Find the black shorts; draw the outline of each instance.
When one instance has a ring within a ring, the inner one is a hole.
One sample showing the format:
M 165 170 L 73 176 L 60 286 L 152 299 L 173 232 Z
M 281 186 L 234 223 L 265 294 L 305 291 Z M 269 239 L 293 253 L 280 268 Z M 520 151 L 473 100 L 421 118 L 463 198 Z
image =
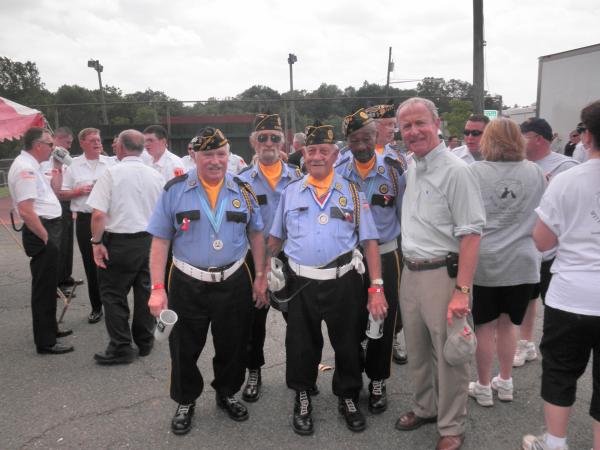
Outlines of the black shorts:
M 540 272 L 540 282 L 534 285 L 534 291 L 533 289 L 531 300 L 535 300 L 540 296 L 544 305 L 545 305 L 545 297 L 548 290 L 552 275 L 550 271 L 554 258 L 550 260 L 542 262 Z
M 473 305 L 472 312 L 474 324 L 477 325 L 488 323 L 498 318 L 503 313 L 508 314 L 512 323 L 516 325 L 520 325 L 526 312 L 535 284 L 520 284 L 522 285 L 491 287 L 481 286 L 475 285 L 473 291 Z
M 575 314 L 546 306 L 544 313 L 543 335 L 540 346 L 542 357 L 542 381 L 541 394 L 543 399 L 554 406 L 569 407 L 575 402 L 577 381 L 584 373 L 588 364 L 590 353 L 593 353 L 592 379 L 593 383 L 592 396 L 589 413 L 596 421 L 600 421 L 600 317 Z

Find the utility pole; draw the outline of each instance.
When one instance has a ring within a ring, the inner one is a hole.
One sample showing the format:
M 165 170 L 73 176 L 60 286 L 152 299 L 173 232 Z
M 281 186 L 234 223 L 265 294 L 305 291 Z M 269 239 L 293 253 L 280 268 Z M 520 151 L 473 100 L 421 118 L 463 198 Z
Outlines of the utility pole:
M 104 94 L 101 77 L 101 72 L 103 71 L 103 67 L 98 60 L 94 60 L 90 59 L 88 62 L 88 67 L 93 69 L 97 71 L 99 83 L 100 94 L 101 98 L 102 108 L 103 124 L 108 126 L 108 120 L 105 101 Z
M 484 33 L 483 0 L 473 0 L 473 109 L 475 114 L 483 114 L 484 106 L 484 45 L 485 47 Z
M 387 70 L 387 77 L 385 95 L 388 96 L 389 94 L 390 77 L 390 73 L 393 72 L 394 68 L 394 63 L 392 60 L 392 47 L 390 45 L 389 49 L 389 52 Z
M 290 76 L 290 116 L 291 120 L 290 129 L 292 133 L 295 133 L 295 106 L 293 98 L 292 100 L 293 94 L 293 64 L 298 61 L 296 55 L 290 53 L 288 56 L 288 60 Z

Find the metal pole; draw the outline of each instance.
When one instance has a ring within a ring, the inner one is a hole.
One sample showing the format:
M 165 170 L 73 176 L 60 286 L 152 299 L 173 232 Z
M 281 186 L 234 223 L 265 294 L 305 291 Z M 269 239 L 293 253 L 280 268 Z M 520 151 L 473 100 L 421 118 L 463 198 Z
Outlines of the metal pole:
M 390 45 L 389 50 L 389 52 L 387 70 L 387 77 L 385 95 L 388 96 L 389 94 L 390 77 L 391 67 L 392 48 Z
M 292 133 L 295 133 L 295 105 L 293 99 L 293 63 L 289 63 L 290 77 L 290 92 L 291 96 L 290 103 L 290 129 Z
M 105 126 L 109 124 L 107 114 L 106 105 L 103 88 L 102 84 L 100 64 L 98 60 L 97 63 L 98 63 L 96 68 L 98 75 L 99 84 L 102 107 L 103 121 Z
M 473 109 L 475 114 L 482 114 L 484 109 L 484 58 L 483 49 L 485 45 L 483 25 L 484 24 L 483 9 L 483 0 L 473 0 Z

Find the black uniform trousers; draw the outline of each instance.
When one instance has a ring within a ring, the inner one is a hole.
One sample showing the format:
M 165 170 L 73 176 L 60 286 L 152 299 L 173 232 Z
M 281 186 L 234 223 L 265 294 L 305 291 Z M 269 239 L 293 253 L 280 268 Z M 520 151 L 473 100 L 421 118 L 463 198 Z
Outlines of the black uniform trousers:
M 252 308 L 250 319 L 250 326 L 249 337 L 246 349 L 246 365 L 248 369 L 259 369 L 265 364 L 264 353 L 264 344 L 266 336 L 266 323 L 267 317 L 270 307 L 263 308 Z M 252 253 L 248 252 L 246 259 L 246 263 L 251 273 L 253 279 L 255 275 L 255 271 Z
M 252 299 L 252 279 L 248 266 L 244 264 L 224 282 L 204 282 L 188 276 L 173 266 L 171 273 L 169 291 L 169 308 L 178 314 L 178 319 L 169 337 L 171 360 L 171 377 L 170 396 L 177 403 L 188 404 L 193 402 L 202 394 L 204 383 L 197 362 L 205 345 L 209 327 L 212 333 L 215 355 L 213 359 L 214 381 L 210 384 L 220 395 L 231 396 L 240 390 L 245 378 L 246 352 L 250 322 L 250 315 L 254 307 Z
M 333 394 L 345 398 L 357 398 L 362 387 L 362 374 L 360 358 L 360 342 L 364 334 L 365 312 L 366 306 L 361 276 L 354 269 L 338 279 L 322 281 L 313 280 L 301 290 L 289 303 L 286 336 L 286 381 L 288 387 L 297 391 L 308 391 L 314 387 L 318 376 L 318 365 L 321 360 L 323 344 L 321 325 L 322 320 L 326 323 L 330 341 L 335 353 L 335 366 L 332 383 Z M 304 285 L 310 279 L 302 277 L 290 277 L 294 291 Z
M 395 250 L 381 255 L 382 278 L 384 282 L 384 294 L 388 304 L 388 308 L 387 315 L 384 321 L 383 336 L 378 339 L 369 339 L 366 356 L 365 368 L 365 372 L 371 380 L 379 380 L 386 379 L 390 377 L 392 350 L 399 304 L 400 259 L 398 250 Z M 370 287 L 370 281 L 368 275 L 365 275 L 364 282 L 365 280 L 365 294 L 368 295 L 367 289 Z
M 74 234 L 74 224 L 70 207 L 70 201 L 60 202 L 62 209 L 62 229 L 60 245 L 60 250 L 58 266 L 59 267 L 58 280 L 58 285 L 69 284 L 72 278 L 73 260 Z
M 22 241 L 27 256 L 31 257 L 30 266 L 32 277 L 31 302 L 34 342 L 37 347 L 50 347 L 56 344 L 56 335 L 58 331 L 56 316 L 57 303 L 56 294 L 58 275 L 58 268 L 57 264 L 61 234 L 61 217 L 54 219 L 40 219 L 48 233 L 48 240 L 47 245 L 24 225 L 22 231 Z
M 97 312 L 102 309 L 102 302 L 100 296 L 100 291 L 98 283 L 98 269 L 94 261 L 92 244 L 91 243 L 91 213 L 84 213 L 78 212 L 76 222 L 76 231 L 77 239 L 86 275 L 89 299 L 93 311 Z
M 149 254 L 152 237 L 147 233 L 141 232 L 130 234 L 105 233 L 103 240 L 108 252 L 109 260 L 105 261 L 106 269 L 98 268 L 98 278 L 102 303 L 105 315 L 105 322 L 110 341 L 106 352 L 122 355 L 133 351 L 131 347 L 132 339 L 139 348 L 146 348 L 153 344 L 153 333 L 155 321 L 148 308 L 148 301 L 150 294 Z M 133 316 L 131 330 L 129 326 L 129 318 L 130 312 L 128 304 L 127 295 L 133 287 Z

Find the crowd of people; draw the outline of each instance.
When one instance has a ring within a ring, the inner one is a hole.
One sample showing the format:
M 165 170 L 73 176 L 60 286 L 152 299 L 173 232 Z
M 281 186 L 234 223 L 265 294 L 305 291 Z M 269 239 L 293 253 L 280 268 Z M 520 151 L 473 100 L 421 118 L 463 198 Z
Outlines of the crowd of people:
M 15 208 L 21 218 L 23 245 L 31 260 L 33 335 L 38 354 L 64 354 L 75 349 L 59 339 L 72 333 L 56 322 L 56 287 L 65 293 L 81 282 L 72 277 L 73 240 L 76 235 L 86 277 L 90 305 L 89 324 L 104 320 L 110 343 L 93 357 L 99 365 L 126 364 L 153 352 L 155 320 L 167 307 L 179 316 L 169 337 L 171 365 L 170 397 L 178 404 L 170 426 L 175 435 L 188 433 L 205 383 L 197 363 L 204 349 L 210 327 L 215 354 L 213 362 L 216 403 L 235 422 L 249 419 L 248 407 L 235 396 L 240 390 L 245 403 L 261 399 L 268 312 L 276 310 L 285 318 L 286 384 L 294 392 L 292 430 L 300 435 L 314 434 L 312 397 L 319 394 L 317 378 L 324 342 L 320 326 L 325 322 L 335 357 L 332 389 L 349 430 L 360 433 L 368 425 L 358 403 L 366 374 L 369 412 L 381 415 L 389 407 L 385 381 L 391 376 L 391 361 L 407 365 L 413 396 L 411 408 L 397 419 L 396 429 L 405 432 L 436 423 L 439 450 L 461 449 L 465 438 L 468 398 L 485 407 L 515 398 L 513 369 L 539 357 L 534 334 L 538 296 L 544 303 L 541 388 L 547 430 L 542 436 L 526 435 L 521 443 L 525 450 L 567 450 L 567 426 L 577 384 L 593 352 L 593 392 L 589 414 L 593 417 L 594 448 L 600 448 L 600 304 L 595 296 L 600 286 L 600 100 L 585 107 L 565 154 L 582 145 L 586 163 L 552 151 L 553 129 L 543 118 L 532 118 L 519 125 L 509 119 L 470 115 L 464 127 L 464 146 L 452 135 L 447 145 L 439 135 L 440 122 L 434 102 L 417 96 L 398 105 L 378 105 L 351 112 L 342 124 L 343 142 L 335 141 L 334 126 L 316 121 L 292 139 L 295 152 L 288 156 L 279 115 L 257 113 L 249 141 L 256 155 L 250 165 L 232 153 L 228 139 L 219 128 L 206 127 L 193 136 L 182 159 L 168 149 L 168 134 L 160 125 L 120 132 L 113 145 L 114 157 L 104 156 L 99 129 L 85 128 L 76 136 L 84 153 L 68 162 L 52 155 L 55 145 L 69 150 L 73 140 L 72 130 L 32 128 L 23 137 L 23 150 L 10 167 L 8 181 Z M 470 380 L 472 359 L 477 367 L 477 380 Z M 127 295 L 133 290 L 132 323 Z M 403 332 L 406 348 L 399 346 L 398 333 Z M 491 372 L 496 354 L 500 373 Z

